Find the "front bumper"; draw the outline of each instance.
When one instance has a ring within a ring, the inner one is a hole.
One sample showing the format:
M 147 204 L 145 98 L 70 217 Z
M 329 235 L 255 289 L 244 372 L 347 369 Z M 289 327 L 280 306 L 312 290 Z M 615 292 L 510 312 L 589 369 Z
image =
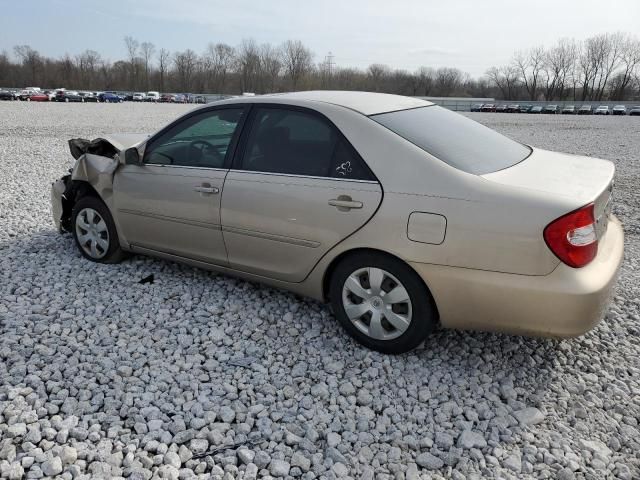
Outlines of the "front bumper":
M 64 193 L 66 189 L 66 185 L 63 179 L 59 179 L 51 185 L 51 209 L 54 223 L 58 232 L 63 232 L 62 225 L 63 206 L 62 202 L 62 198 Z
M 596 326 L 605 314 L 623 257 L 624 249 L 624 238 L 622 226 L 616 217 L 611 216 L 607 230 L 599 241 L 598 254 L 592 262 L 583 268 L 575 269 L 561 263 L 553 272 L 545 276 L 530 276 L 412 263 L 413 267 L 424 280 L 430 289 L 440 314 L 442 327 L 477 330 L 494 331 L 535 336 L 570 337 L 581 335 Z

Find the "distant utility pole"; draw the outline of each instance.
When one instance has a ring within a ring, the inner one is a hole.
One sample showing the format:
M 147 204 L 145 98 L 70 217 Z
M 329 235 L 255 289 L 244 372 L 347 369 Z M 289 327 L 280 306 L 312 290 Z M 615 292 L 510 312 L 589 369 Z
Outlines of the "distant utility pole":
M 331 51 L 325 56 L 324 67 L 324 77 L 323 82 L 326 89 L 331 87 L 334 63 L 334 56 Z
M 325 62 L 327 67 L 328 75 L 332 77 L 333 72 L 333 68 L 335 64 L 333 60 L 334 60 L 334 56 L 331 51 L 330 51 L 326 57 L 325 58 Z

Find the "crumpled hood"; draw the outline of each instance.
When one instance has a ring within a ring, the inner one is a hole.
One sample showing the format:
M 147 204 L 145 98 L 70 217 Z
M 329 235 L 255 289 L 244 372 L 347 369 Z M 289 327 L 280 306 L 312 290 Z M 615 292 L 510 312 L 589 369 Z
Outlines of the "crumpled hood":
M 125 150 L 138 144 L 144 141 L 149 138 L 152 134 L 111 134 L 99 137 L 110 143 L 115 148 L 119 151 Z
M 137 145 L 149 138 L 150 134 L 112 134 L 96 138 L 92 140 L 77 138 L 69 140 L 69 145 L 72 156 L 77 159 L 84 154 L 92 154 L 112 158 L 121 151 Z

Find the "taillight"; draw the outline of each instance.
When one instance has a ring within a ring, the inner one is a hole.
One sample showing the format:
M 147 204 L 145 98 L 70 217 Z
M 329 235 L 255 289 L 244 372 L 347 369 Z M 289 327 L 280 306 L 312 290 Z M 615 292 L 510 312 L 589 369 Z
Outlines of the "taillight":
M 544 230 L 544 238 L 548 246 L 557 257 L 566 264 L 575 268 L 583 267 L 593 260 L 597 254 L 598 242 L 596 231 L 596 222 L 594 212 L 594 204 L 590 204 L 563 216 L 550 223 Z

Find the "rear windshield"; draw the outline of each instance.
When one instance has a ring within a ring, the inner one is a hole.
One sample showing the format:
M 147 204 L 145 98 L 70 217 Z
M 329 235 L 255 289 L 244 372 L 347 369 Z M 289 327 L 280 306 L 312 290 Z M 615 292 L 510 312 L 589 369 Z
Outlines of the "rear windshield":
M 418 108 L 374 115 L 369 117 L 446 163 L 465 172 L 480 175 L 490 173 L 510 167 L 524 160 L 530 154 L 531 149 L 504 136 L 464 116 L 438 106 L 427 106 Z

